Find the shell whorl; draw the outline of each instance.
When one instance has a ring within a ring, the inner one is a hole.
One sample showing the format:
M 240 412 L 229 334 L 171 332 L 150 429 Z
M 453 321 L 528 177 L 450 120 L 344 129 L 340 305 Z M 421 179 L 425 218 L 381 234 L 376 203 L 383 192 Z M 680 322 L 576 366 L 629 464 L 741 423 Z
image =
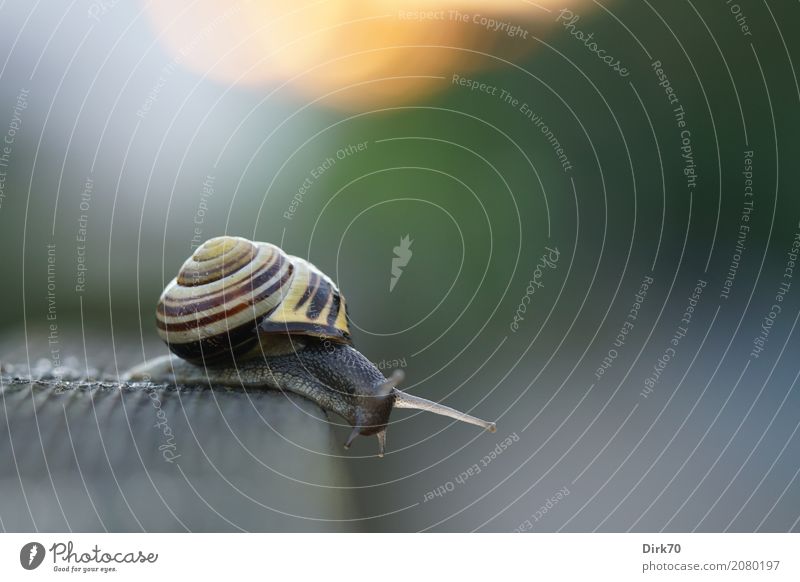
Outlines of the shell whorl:
M 344 298 L 332 280 L 309 262 L 286 253 L 277 246 L 224 235 L 204 242 L 183 265 L 175 279 L 168 284 L 161 296 L 156 311 L 157 328 L 160 336 L 175 354 L 191 362 L 211 364 L 229 362 L 253 350 L 260 341 L 265 349 L 275 336 L 299 334 L 331 339 L 343 343 L 351 343 Z

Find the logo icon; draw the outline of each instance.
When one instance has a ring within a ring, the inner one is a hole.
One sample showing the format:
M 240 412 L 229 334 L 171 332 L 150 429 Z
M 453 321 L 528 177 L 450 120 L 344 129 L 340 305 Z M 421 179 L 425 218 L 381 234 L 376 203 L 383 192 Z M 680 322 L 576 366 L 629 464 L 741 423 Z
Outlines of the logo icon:
M 407 233 L 400 241 L 400 245 L 393 247 L 394 255 L 392 259 L 391 276 L 389 288 L 391 293 L 403 272 L 403 268 L 407 266 L 413 254 L 410 247 L 413 242 Z
M 23 568 L 27 570 L 33 570 L 40 566 L 45 557 L 45 549 L 43 545 L 37 542 L 29 542 L 23 546 L 20 552 L 20 562 Z

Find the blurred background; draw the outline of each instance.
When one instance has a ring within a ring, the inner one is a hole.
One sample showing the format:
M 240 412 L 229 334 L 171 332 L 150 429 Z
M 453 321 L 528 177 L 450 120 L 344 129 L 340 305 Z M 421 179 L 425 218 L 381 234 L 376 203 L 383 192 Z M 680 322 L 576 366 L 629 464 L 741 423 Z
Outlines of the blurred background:
M 216 530 L 499 531 L 797 531 L 800 517 L 800 408 L 797 323 L 800 281 L 794 280 L 800 207 L 795 187 L 800 91 L 794 66 L 800 55 L 793 27 L 800 15 L 795 3 L 472 0 L 262 2 L 94 0 L 49 3 L 8 0 L 0 5 L 0 211 L 5 273 L 0 311 L 4 395 L 1 524 L 4 529 Z M 153 313 L 159 293 L 199 242 L 225 233 L 278 244 L 289 253 L 308 258 L 337 281 L 348 301 L 356 346 L 386 373 L 403 367 L 408 391 L 498 422 L 493 436 L 428 415 L 395 411 L 385 460 L 376 460 L 373 440 L 361 438 L 347 455 L 339 448 L 348 433 L 311 409 L 302 419 L 315 433 L 290 428 L 277 447 L 252 456 L 245 445 L 276 438 L 259 414 L 281 407 L 266 398 L 228 410 L 206 392 L 193 396 L 194 418 L 174 394 L 165 396 L 186 447 L 196 433 L 218 435 L 215 482 L 204 482 L 209 457 L 187 452 L 180 469 L 161 461 L 156 434 L 113 398 L 113 382 L 125 367 L 166 352 L 155 333 Z M 115 411 L 99 418 L 79 397 L 60 401 L 12 378 L 104 376 L 112 393 L 100 399 Z M 85 477 L 63 419 L 79 429 L 95 468 Z M 94 483 L 113 483 L 120 503 L 100 504 L 104 489 Z M 25 487 L 39 489 L 42 510 L 37 523 Z M 96 435 L 122 434 L 109 454 Z M 77 464 L 60 467 L 70 441 Z M 202 512 L 182 503 L 203 498 Z M 203 417 L 206 400 L 220 416 Z M 393 278 L 393 258 L 406 263 Z

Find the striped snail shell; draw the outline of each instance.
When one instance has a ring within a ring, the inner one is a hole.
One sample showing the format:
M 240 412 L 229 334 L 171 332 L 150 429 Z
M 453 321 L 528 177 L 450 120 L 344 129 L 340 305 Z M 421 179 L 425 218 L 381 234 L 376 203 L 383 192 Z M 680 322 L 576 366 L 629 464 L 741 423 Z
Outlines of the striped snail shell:
M 192 363 L 220 364 L 232 362 L 254 350 L 258 344 L 268 348 L 271 342 L 290 334 L 307 335 L 352 345 L 349 329 L 345 300 L 332 280 L 311 263 L 286 253 L 278 247 L 269 243 L 253 242 L 240 237 L 223 236 L 211 239 L 202 244 L 182 266 L 176 278 L 167 285 L 158 302 L 156 315 L 158 332 L 174 354 Z

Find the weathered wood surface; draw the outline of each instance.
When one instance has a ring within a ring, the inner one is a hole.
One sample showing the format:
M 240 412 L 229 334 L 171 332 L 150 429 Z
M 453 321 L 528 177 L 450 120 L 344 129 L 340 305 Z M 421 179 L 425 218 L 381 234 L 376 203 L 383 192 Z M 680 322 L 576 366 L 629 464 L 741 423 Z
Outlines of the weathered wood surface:
M 4 357 L 0 395 L 0 527 L 6 531 L 336 531 L 349 530 L 355 504 L 339 443 L 334 441 L 325 413 L 307 399 L 278 392 L 232 390 L 203 387 L 176 388 L 141 384 L 127 385 L 114 382 L 57 381 L 50 372 L 33 369 L 32 377 L 40 380 L 27 383 L 18 377 L 28 366 L 8 365 Z

